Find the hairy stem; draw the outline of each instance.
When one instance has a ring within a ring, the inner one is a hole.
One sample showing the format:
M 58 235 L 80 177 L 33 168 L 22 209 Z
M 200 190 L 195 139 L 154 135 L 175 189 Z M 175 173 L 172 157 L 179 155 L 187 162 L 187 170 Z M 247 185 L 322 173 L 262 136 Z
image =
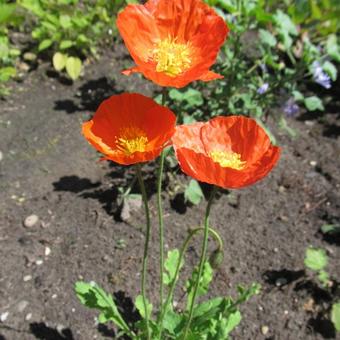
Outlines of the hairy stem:
M 148 254 L 150 235 L 151 226 L 150 221 L 150 214 L 145 186 L 142 176 L 141 172 L 141 168 L 140 164 L 137 164 L 137 175 L 140 188 L 142 195 L 142 197 L 144 204 L 146 219 L 146 228 L 145 241 L 143 258 L 142 267 L 141 290 L 143 301 L 144 307 L 145 319 L 147 331 L 147 340 L 151 340 L 149 324 L 149 317 L 147 308 L 146 289 L 146 278 Z
M 164 259 L 164 227 L 163 218 L 162 199 L 161 195 L 162 187 L 162 181 L 164 165 L 165 158 L 165 154 L 164 149 L 160 156 L 160 160 L 158 173 L 157 184 L 157 207 L 158 211 L 159 231 L 159 244 L 160 260 L 159 264 L 160 276 L 160 312 L 163 308 L 163 302 L 164 290 L 163 281 Z M 164 87 L 162 91 L 162 105 L 164 106 L 166 102 L 167 93 L 167 89 Z
M 203 270 L 206 259 L 207 247 L 208 243 L 209 227 L 209 218 L 211 206 L 217 190 L 217 186 L 214 186 L 209 199 L 206 210 L 204 222 L 204 234 L 201 253 L 199 265 L 198 275 L 196 280 L 189 312 L 187 324 L 184 331 L 183 340 L 187 338 L 193 316 L 193 313 L 197 295 L 197 293 Z

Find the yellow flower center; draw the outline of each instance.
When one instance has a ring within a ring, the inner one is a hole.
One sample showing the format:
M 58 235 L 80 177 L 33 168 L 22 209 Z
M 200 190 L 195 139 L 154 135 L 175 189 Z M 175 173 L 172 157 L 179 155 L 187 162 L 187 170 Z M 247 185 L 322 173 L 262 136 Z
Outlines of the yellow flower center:
M 222 167 L 226 167 L 238 170 L 240 170 L 244 169 L 246 162 L 241 160 L 241 155 L 237 153 L 233 152 L 225 151 L 212 151 L 208 154 L 213 160 L 215 162 L 219 163 Z
M 185 71 L 190 67 L 191 63 L 191 51 L 190 46 L 187 42 L 186 44 L 177 43 L 175 38 L 168 37 L 167 39 L 161 40 L 153 51 L 153 60 L 157 63 L 156 68 L 156 72 L 163 72 L 169 76 L 174 77 L 180 74 Z
M 123 152 L 128 156 L 136 152 L 143 152 L 146 150 L 146 146 L 148 142 L 148 139 L 144 131 L 136 127 L 127 127 L 120 131 L 119 137 L 116 137 L 116 141 L 115 141 L 117 149 Z

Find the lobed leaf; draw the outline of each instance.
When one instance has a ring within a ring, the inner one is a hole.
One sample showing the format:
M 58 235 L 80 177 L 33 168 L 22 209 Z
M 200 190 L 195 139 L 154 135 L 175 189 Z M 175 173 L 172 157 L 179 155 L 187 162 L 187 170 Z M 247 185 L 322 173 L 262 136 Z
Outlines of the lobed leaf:
M 328 262 L 328 258 L 324 249 L 310 247 L 306 249 L 306 252 L 304 262 L 305 266 L 310 269 L 314 271 L 319 271 L 325 268 Z

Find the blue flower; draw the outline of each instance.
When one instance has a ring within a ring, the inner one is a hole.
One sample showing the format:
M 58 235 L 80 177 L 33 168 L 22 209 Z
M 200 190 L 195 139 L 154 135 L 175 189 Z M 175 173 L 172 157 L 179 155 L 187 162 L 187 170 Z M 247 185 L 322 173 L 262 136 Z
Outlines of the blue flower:
M 318 61 L 314 61 L 312 65 L 313 78 L 315 82 L 327 89 L 331 88 L 331 80 L 327 73 L 325 73 L 322 67 Z
M 268 91 L 269 87 L 269 84 L 268 83 L 264 83 L 257 89 L 257 93 L 259 94 L 263 94 Z
M 284 103 L 283 107 L 283 111 L 286 115 L 288 117 L 293 117 L 297 114 L 299 113 L 299 107 L 296 103 L 294 99 L 295 98 L 290 98 Z

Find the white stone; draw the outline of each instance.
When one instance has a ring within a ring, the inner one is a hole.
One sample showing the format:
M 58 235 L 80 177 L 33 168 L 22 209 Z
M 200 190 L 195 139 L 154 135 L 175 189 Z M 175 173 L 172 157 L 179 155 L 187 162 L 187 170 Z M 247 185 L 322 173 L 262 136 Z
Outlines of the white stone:
M 40 260 L 36 260 L 35 264 L 38 266 L 42 265 L 43 264 L 43 260 L 39 259 Z
M 23 281 L 26 282 L 30 281 L 32 278 L 32 276 L 30 275 L 26 275 L 23 277 Z
M 45 250 L 45 256 L 49 256 L 51 252 L 51 249 L 48 247 L 46 247 Z
M 25 318 L 26 321 L 29 321 L 32 317 L 32 313 L 28 313 Z
M 27 228 L 30 228 L 35 226 L 38 222 L 39 221 L 39 217 L 36 215 L 33 214 L 25 218 L 24 222 L 24 226 Z
M 0 315 L 0 320 L 1 322 L 5 322 L 7 320 L 9 313 L 10 312 L 5 312 Z
M 262 326 L 261 329 L 262 334 L 265 335 L 269 332 L 269 327 L 267 326 Z

